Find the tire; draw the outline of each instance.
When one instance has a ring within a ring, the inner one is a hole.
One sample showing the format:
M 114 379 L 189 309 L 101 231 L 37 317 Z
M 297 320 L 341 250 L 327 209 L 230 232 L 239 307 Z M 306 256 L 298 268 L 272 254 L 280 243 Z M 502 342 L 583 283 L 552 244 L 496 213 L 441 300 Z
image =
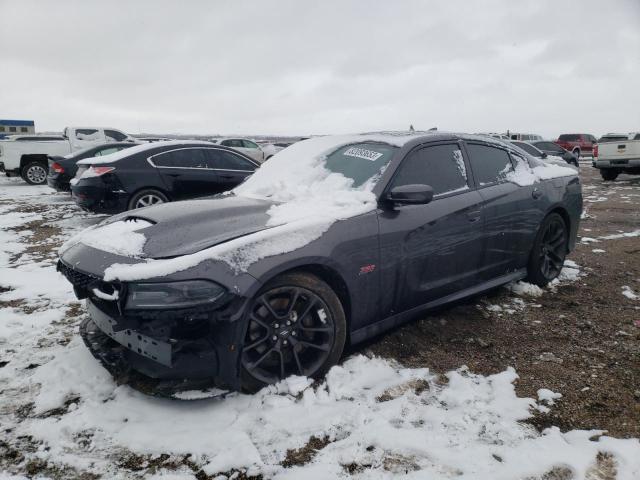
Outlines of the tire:
M 601 169 L 600 172 L 601 176 L 604 181 L 615 181 L 619 174 L 618 170 L 612 169 Z
M 36 161 L 32 161 L 27 164 L 22 168 L 21 173 L 22 178 L 28 183 L 32 185 L 41 185 L 46 184 L 47 180 L 47 173 L 48 169 L 40 162 Z
M 527 280 L 532 283 L 540 287 L 544 287 L 559 275 L 564 263 L 568 249 L 569 232 L 563 217 L 556 213 L 551 213 L 545 218 L 541 224 L 537 234 L 530 255 L 527 268 Z
M 154 189 L 145 189 L 138 192 L 132 196 L 129 202 L 128 206 L 128 210 L 131 210 L 159 204 L 168 202 L 169 200 L 167 196 L 162 192 L 158 190 Z
M 334 290 L 326 283 L 314 275 L 300 272 L 284 274 L 267 283 L 250 301 L 246 315 L 246 331 L 240 356 L 240 375 L 242 390 L 252 393 L 269 384 L 275 383 L 290 375 L 297 375 L 315 378 L 321 378 L 341 357 L 346 342 L 346 320 L 343 307 Z

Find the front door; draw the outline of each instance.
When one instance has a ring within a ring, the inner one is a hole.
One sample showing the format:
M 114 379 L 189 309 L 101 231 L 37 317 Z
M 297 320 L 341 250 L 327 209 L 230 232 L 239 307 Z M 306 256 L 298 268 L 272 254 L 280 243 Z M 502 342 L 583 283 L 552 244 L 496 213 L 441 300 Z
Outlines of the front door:
M 205 149 L 198 147 L 188 147 L 167 151 L 153 156 L 149 159 L 156 166 L 170 196 L 173 200 L 186 199 L 216 193 L 218 180 L 217 172 L 209 167 Z
M 468 163 L 463 154 L 458 143 L 444 143 L 419 148 L 409 153 L 390 182 L 388 190 L 400 185 L 419 184 L 430 185 L 434 191 L 434 198 L 430 203 L 423 205 L 405 205 L 379 210 L 380 249 L 382 266 L 381 291 L 385 292 L 382 303 L 381 315 L 387 316 L 414 308 L 471 287 L 475 284 L 482 251 L 483 225 L 483 215 L 480 195 L 472 187 L 473 183 L 468 175 Z

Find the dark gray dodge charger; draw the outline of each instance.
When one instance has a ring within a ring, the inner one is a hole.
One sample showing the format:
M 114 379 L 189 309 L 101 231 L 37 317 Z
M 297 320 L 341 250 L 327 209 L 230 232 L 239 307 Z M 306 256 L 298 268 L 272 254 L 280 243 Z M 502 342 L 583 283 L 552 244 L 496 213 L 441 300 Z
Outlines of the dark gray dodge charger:
M 338 361 L 347 343 L 354 344 L 413 318 L 424 311 L 522 278 L 543 287 L 559 275 L 566 255 L 574 248 L 582 206 L 581 183 L 574 168 L 543 163 L 512 145 L 480 136 L 412 132 L 319 137 L 299 142 L 277 154 L 235 191 L 214 197 L 154 206 L 120 214 L 79 235 L 63 246 L 58 268 L 73 285 L 78 299 L 85 299 L 90 316 L 80 327 L 83 338 L 95 357 L 113 372 L 125 370 L 180 388 L 209 383 L 226 390 L 253 391 L 291 375 L 319 377 Z

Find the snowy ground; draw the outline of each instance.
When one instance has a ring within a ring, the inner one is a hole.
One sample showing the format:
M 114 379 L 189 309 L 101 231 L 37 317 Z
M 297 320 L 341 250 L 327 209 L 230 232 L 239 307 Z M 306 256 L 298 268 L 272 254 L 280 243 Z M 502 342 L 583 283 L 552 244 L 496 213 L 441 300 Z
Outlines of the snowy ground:
M 441 376 L 424 368 L 404 368 L 393 360 L 355 354 L 330 371 L 325 381 L 314 385 L 302 378 L 292 378 L 252 396 L 237 395 L 221 400 L 210 399 L 183 401 L 150 398 L 124 385 L 117 386 L 87 351 L 77 335 L 77 326 L 85 311 L 76 301 L 69 285 L 55 270 L 56 248 L 73 233 L 100 220 L 77 210 L 67 194 L 54 194 L 46 187 L 30 187 L 17 180 L 0 177 L 0 424 L 0 479 L 19 475 L 58 478 L 161 478 L 165 479 L 244 478 L 457 478 L 480 479 L 552 478 L 640 478 L 640 443 L 635 439 L 614 439 L 597 430 L 562 431 L 552 426 L 540 432 L 524 420 L 563 401 L 562 392 L 540 389 L 536 398 L 518 398 L 513 387 L 518 377 L 512 368 L 488 377 L 475 374 L 462 366 Z M 554 295 L 554 290 L 584 274 L 575 262 L 564 269 L 560 282 L 543 291 L 521 282 L 511 287 L 510 301 L 486 307 L 499 316 L 521 309 L 534 308 L 538 295 Z M 607 240 L 600 234 L 593 242 L 606 249 Z M 638 293 L 626 284 L 626 299 Z

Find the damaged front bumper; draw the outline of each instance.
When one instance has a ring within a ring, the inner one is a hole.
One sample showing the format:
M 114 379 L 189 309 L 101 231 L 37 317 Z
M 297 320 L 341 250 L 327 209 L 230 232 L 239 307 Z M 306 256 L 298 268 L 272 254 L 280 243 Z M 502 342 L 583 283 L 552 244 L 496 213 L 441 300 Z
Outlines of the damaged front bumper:
M 133 312 L 123 309 L 127 286 L 107 284 L 100 279 L 77 271 L 60 262 L 58 268 L 74 286 L 77 298 L 85 299 L 90 318 L 83 322 L 80 333 L 86 345 L 119 382 L 130 383 L 132 377 L 136 379 L 133 386 L 147 393 L 168 394 L 173 391 L 198 389 L 214 387 L 230 390 L 240 390 L 239 369 L 239 352 L 244 334 L 243 327 L 244 322 L 235 321 L 242 310 L 246 299 L 233 294 L 227 294 L 214 305 L 173 310 L 141 310 Z

